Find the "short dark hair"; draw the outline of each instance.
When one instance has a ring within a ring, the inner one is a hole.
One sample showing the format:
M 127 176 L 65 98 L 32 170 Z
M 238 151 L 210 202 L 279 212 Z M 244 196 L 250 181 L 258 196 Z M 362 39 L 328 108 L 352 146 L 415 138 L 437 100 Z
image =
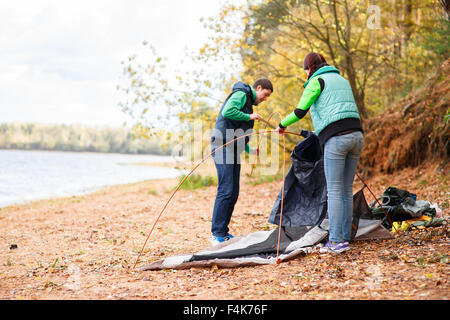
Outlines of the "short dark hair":
M 259 86 L 260 86 L 264 89 L 268 89 L 272 91 L 273 93 L 273 86 L 270 80 L 266 78 L 259 78 L 254 82 L 253 87 L 255 89 Z

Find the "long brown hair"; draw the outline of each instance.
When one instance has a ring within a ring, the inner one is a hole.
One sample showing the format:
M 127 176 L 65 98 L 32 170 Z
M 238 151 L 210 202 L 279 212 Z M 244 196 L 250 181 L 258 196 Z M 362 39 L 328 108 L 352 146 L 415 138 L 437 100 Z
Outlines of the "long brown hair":
M 328 65 L 325 59 L 321 54 L 315 52 L 311 52 L 306 55 L 306 56 L 303 62 L 303 67 L 305 70 L 309 69 L 310 71 L 308 78 L 308 79 L 320 68 L 326 65 Z

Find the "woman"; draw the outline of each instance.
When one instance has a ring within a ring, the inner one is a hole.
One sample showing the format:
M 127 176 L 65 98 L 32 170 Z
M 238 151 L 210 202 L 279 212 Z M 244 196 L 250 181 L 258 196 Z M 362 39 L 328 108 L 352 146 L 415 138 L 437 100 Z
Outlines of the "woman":
M 352 232 L 353 192 L 353 182 L 357 165 L 363 145 L 363 132 L 358 111 L 351 88 L 347 80 L 341 76 L 339 70 L 329 65 L 321 54 L 311 52 L 304 59 L 303 67 L 307 73 L 308 79 L 304 86 L 304 91 L 296 109 L 281 121 L 276 131 L 280 134 L 284 134 L 287 127 L 301 119 L 311 110 L 311 117 L 315 131 L 324 149 L 324 166 L 328 196 L 329 240 L 325 246 L 321 248 L 321 252 L 330 252 L 339 253 L 350 249 L 349 244 Z

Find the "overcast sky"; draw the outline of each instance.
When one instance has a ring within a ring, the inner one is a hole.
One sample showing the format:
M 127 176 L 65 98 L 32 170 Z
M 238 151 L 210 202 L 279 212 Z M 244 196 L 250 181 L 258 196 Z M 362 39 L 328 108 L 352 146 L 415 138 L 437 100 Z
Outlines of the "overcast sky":
M 92 0 L 88 1 L 76 0 L 13 0 L 15 1 L 0 1 L 0 122 L 76 123 L 104 126 L 121 126 L 127 119 L 118 106 L 119 92 L 115 89 L 122 71 L 120 62 L 134 53 L 142 47 L 142 42 L 147 41 L 153 45 L 159 54 L 168 57 L 169 61 L 179 61 L 185 47 L 196 48 L 203 44 L 208 34 L 200 21 L 201 17 L 207 18 L 217 14 L 223 1 L 211 0 Z

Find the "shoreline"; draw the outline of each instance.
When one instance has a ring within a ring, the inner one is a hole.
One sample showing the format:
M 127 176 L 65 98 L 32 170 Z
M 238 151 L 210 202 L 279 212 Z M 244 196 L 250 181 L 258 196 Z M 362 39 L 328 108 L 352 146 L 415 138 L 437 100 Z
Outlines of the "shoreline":
M 20 203 L 15 203 L 3 206 L 4 205 L 0 206 L 0 211 L 13 207 L 23 207 L 35 205 L 39 205 L 43 202 L 60 202 L 69 201 L 78 198 L 84 198 L 88 196 L 94 196 L 98 194 L 107 192 L 109 188 L 126 188 L 126 187 L 138 184 L 145 183 L 155 182 L 155 187 L 158 181 L 170 181 L 174 183 L 178 181 L 179 177 L 176 178 L 166 178 L 150 179 L 132 182 L 119 184 L 100 186 L 102 187 L 93 187 L 93 190 L 89 190 L 85 192 L 73 194 L 65 196 L 56 195 L 51 197 L 31 199 Z
M 95 189 L 84 192 L 65 196 L 60 196 L 58 195 L 50 197 L 33 199 L 27 200 L 22 203 L 15 203 L 3 206 L 2 204 L 0 207 L 0 211 L 13 207 L 25 207 L 35 205 L 42 205 L 41 202 L 59 202 L 70 201 L 77 198 L 84 198 L 91 195 L 94 196 L 101 193 L 107 192 L 108 189 L 113 188 L 127 188 L 127 187 L 139 184 L 145 184 L 150 186 L 151 192 L 166 192 L 170 190 L 169 185 L 177 186 L 180 178 L 184 173 L 180 173 L 179 176 L 172 178 L 164 178 L 148 179 L 139 181 L 94 187 L 93 188 Z M 129 165 L 160 167 L 170 168 L 187 172 L 189 167 L 193 168 L 195 164 L 191 162 L 175 162 L 151 162 L 133 163 Z M 207 161 L 194 172 L 203 175 L 207 175 L 216 174 L 215 169 L 211 162 Z M 161 186 L 165 186 L 162 189 Z
M 122 165 L 151 167 L 157 169 L 164 168 L 168 168 L 176 170 L 173 174 L 177 174 L 176 178 L 171 176 L 170 172 L 167 177 L 146 178 L 143 180 L 129 179 L 135 181 L 125 182 L 121 182 L 109 184 L 106 180 L 104 180 L 105 184 L 98 183 L 85 186 L 80 185 L 75 188 L 79 190 L 69 190 L 65 192 L 48 192 L 48 195 L 44 192 L 34 192 L 40 190 L 34 190 L 27 199 L 25 195 L 18 200 L 19 196 L 18 192 L 9 194 L 9 198 L 5 197 L 0 205 L 0 210 L 11 206 L 26 205 L 33 202 L 37 202 L 45 200 L 52 200 L 60 198 L 69 198 L 78 196 L 82 196 L 96 192 L 108 187 L 131 184 L 147 181 L 155 180 L 176 179 L 185 174 L 185 170 L 180 166 L 180 162 L 175 159 L 170 158 L 169 160 L 167 156 L 153 155 L 127 154 L 113 153 L 83 152 L 44 150 L 38 150 L 0 149 L 0 151 L 12 151 L 25 152 L 29 151 L 36 152 L 87 154 L 99 154 L 109 156 L 127 156 L 138 157 L 143 156 L 142 162 L 131 162 L 127 163 L 117 162 L 117 165 Z

